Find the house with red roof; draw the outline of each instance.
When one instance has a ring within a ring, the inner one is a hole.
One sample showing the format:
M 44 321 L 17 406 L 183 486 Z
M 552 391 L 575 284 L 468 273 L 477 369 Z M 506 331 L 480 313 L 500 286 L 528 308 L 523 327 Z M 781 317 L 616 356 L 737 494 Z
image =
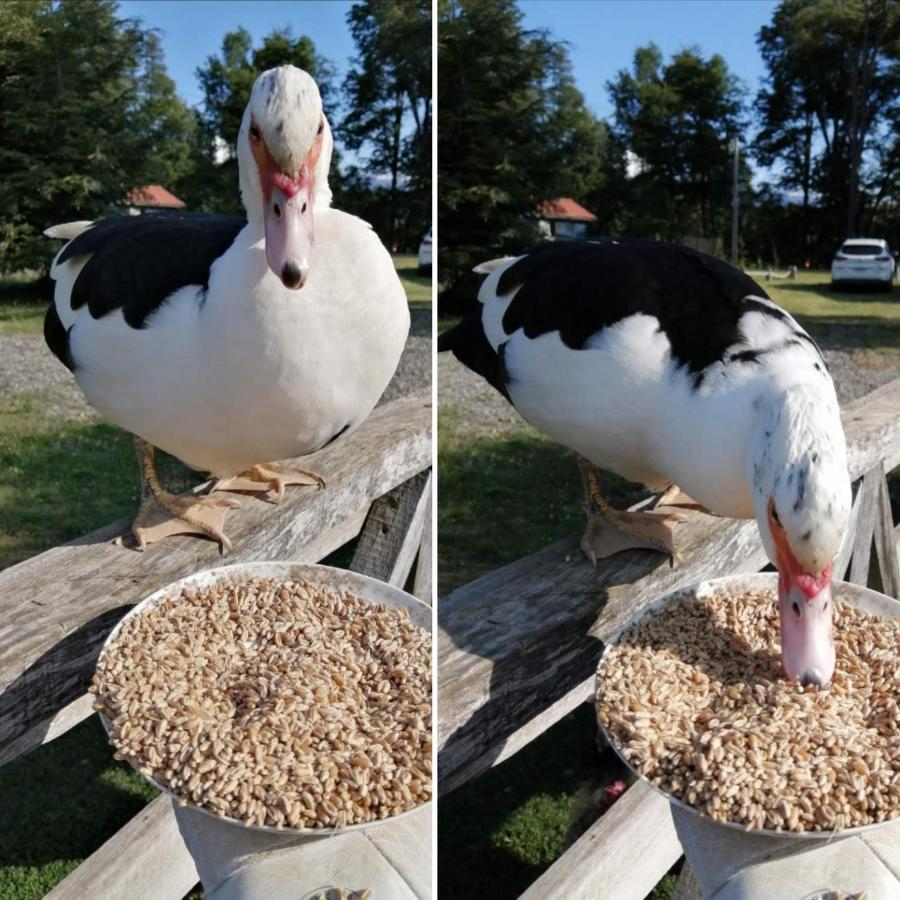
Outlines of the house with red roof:
M 149 185 L 134 188 L 126 194 L 125 202 L 128 214 L 133 215 L 138 215 L 155 212 L 184 209 L 186 204 L 161 185 Z
M 582 239 L 587 237 L 590 225 L 598 221 L 597 217 L 572 198 L 558 198 L 541 203 L 535 211 L 538 222 L 538 227 L 543 237 L 562 239 Z

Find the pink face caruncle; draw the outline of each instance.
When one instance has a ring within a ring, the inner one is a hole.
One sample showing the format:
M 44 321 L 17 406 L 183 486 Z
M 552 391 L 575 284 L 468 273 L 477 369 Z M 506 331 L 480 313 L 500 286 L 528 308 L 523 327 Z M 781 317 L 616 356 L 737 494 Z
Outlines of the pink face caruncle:
M 805 571 L 793 552 L 774 505 L 770 499 L 768 509 L 768 523 L 776 550 L 776 563 L 779 574 L 779 607 L 781 630 L 782 663 L 789 678 L 822 686 L 827 685 L 833 674 L 835 663 L 835 652 L 833 638 L 833 617 L 831 587 L 833 564 L 829 563 L 821 572 L 813 573 Z
M 264 201 L 264 222 L 267 263 L 275 275 L 290 289 L 301 289 L 309 276 L 314 246 L 313 205 L 315 168 L 322 151 L 324 120 L 320 124 L 311 148 L 297 173 L 284 172 L 271 155 L 256 121 L 251 120 L 249 135 L 250 146 L 259 171 Z

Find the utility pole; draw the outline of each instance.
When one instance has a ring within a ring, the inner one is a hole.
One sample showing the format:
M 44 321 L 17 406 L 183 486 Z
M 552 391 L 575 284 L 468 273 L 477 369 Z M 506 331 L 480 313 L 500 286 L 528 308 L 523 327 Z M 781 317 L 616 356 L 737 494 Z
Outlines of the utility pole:
M 734 266 L 738 266 L 739 246 L 738 236 L 739 220 L 739 138 L 736 136 L 733 140 L 733 185 L 732 208 L 731 251 L 731 261 Z

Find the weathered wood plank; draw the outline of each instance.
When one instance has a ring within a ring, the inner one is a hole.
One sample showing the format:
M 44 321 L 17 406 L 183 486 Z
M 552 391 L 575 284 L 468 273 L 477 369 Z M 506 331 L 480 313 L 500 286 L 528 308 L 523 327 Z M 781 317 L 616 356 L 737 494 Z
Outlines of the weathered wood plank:
M 565 898 L 569 900 L 597 900 L 602 897 L 618 900 L 642 900 L 682 854 L 669 809 L 668 801 L 644 782 L 637 782 L 521 896 L 521 900 L 546 900 L 550 898 Z
M 90 900 L 94 898 L 128 898 L 132 900 L 177 900 L 185 895 L 199 880 L 195 866 L 178 829 L 172 809 L 172 801 L 167 795 L 160 795 L 90 856 L 47 895 L 47 900 Z
M 374 577 L 401 589 L 406 585 L 420 543 L 431 489 L 431 471 L 421 471 L 374 502 L 362 531 L 350 566 L 352 570 Z
M 869 577 L 871 552 L 876 521 L 878 516 L 879 481 L 883 478 L 883 472 L 879 466 L 868 471 L 863 477 L 858 494 L 859 504 L 848 581 L 867 587 Z
M 682 564 L 671 570 L 659 555 L 641 550 L 620 554 L 593 571 L 580 552 L 576 538 L 568 538 L 489 574 L 443 598 L 439 604 L 439 670 L 441 674 L 439 709 L 439 789 L 443 794 L 507 757 L 507 743 L 521 745 L 515 735 L 523 728 L 533 738 L 591 695 L 593 674 L 604 640 L 638 609 L 664 593 L 704 578 L 757 571 L 766 563 L 755 522 L 721 519 L 687 511 L 688 522 L 678 528 Z M 900 383 L 899 379 L 847 407 L 843 413 L 852 477 L 857 479 L 877 464 L 887 471 L 900 463 Z
M 900 598 L 900 563 L 895 544 L 889 493 L 885 477 L 882 473 L 878 481 L 878 518 L 875 524 L 874 540 L 881 584 L 872 586 L 890 596 Z
M 422 535 L 416 560 L 416 566 L 412 592 L 418 598 L 430 606 L 433 602 L 433 488 L 428 492 L 427 505 L 424 515 Z
M 44 553 L 0 573 L 0 763 L 42 741 L 48 723 L 61 708 L 83 694 L 103 639 L 129 606 L 158 587 L 197 570 L 226 563 L 270 559 L 309 559 L 303 549 L 312 547 L 314 559 L 330 551 L 332 541 L 346 534 L 346 520 L 356 518 L 372 501 L 431 465 L 431 394 L 422 392 L 379 407 L 356 431 L 322 451 L 304 459 L 304 465 L 319 472 L 329 484 L 325 490 L 290 490 L 280 506 L 254 497 L 242 497 L 243 506 L 228 517 L 228 528 L 236 550 L 224 560 L 213 543 L 192 538 L 172 538 L 140 553 L 112 545 L 109 539 L 128 528 L 124 521 Z

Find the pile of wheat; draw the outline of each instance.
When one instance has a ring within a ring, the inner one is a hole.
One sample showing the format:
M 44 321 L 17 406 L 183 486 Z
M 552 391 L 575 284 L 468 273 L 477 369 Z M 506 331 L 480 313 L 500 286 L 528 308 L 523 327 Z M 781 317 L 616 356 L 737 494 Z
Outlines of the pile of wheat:
M 842 602 L 835 602 L 836 671 L 829 687 L 801 686 L 782 677 L 780 664 L 777 601 L 772 593 L 759 591 L 737 596 L 688 597 L 636 622 L 605 652 L 597 672 L 597 718 L 625 758 L 655 785 L 716 820 L 738 823 L 750 828 L 799 831 L 834 830 L 888 820 L 900 813 L 900 621 L 882 619 Z
M 431 635 L 411 622 L 407 611 L 367 602 L 349 593 L 329 590 L 305 582 L 258 579 L 183 590 L 127 620 L 100 660 L 93 684 L 97 707 L 111 723 L 110 738 L 120 756 L 185 801 L 248 823 L 279 827 L 335 827 L 377 820 L 412 809 L 431 798 Z

